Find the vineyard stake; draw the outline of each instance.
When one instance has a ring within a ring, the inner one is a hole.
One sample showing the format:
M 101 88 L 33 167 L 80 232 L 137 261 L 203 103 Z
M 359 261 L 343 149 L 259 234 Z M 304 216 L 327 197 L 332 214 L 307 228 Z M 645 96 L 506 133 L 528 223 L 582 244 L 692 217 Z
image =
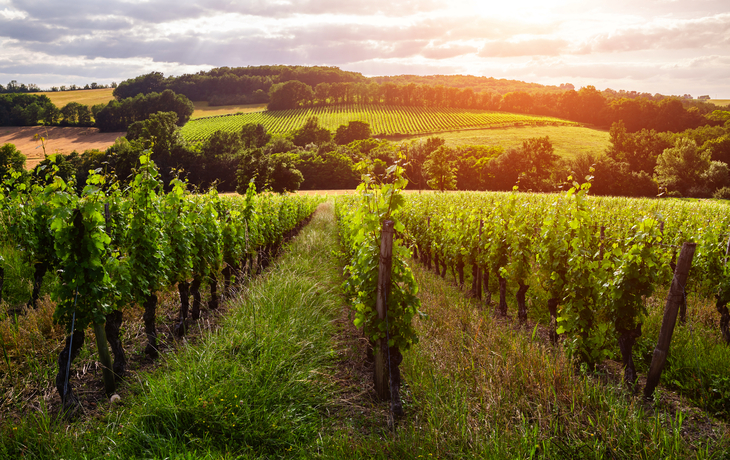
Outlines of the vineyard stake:
M 662 370 L 666 360 L 679 309 L 685 300 L 685 287 L 692 261 L 696 248 L 696 243 L 685 242 L 682 247 L 674 273 L 674 277 L 667 297 L 661 329 L 656 347 L 654 351 L 643 396 L 647 399 L 652 399 L 654 390 L 658 384 Z
M 392 246 L 394 221 L 386 220 L 383 224 L 381 239 L 376 304 L 376 309 L 379 320 L 385 321 L 387 308 L 386 299 L 389 295 L 392 267 Z M 387 358 L 386 353 L 390 354 L 387 339 L 382 337 L 377 345 L 378 350 L 375 356 L 375 389 L 378 396 L 384 400 L 390 398 L 389 377 L 389 369 L 387 366 Z
M 483 220 L 480 220 L 478 237 L 477 250 L 476 263 L 477 267 L 476 276 L 476 289 L 475 296 L 478 301 L 481 301 L 482 297 L 482 270 L 483 270 L 479 264 L 480 254 L 481 256 L 481 238 L 483 230 Z

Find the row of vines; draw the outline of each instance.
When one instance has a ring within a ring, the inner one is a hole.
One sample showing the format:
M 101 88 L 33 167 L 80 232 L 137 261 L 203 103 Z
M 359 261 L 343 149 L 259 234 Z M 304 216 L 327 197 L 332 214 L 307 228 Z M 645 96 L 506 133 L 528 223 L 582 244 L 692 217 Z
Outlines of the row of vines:
M 217 309 L 219 280 L 227 293 L 233 282 L 265 267 L 286 238 L 292 234 L 313 211 L 319 200 L 315 197 L 256 195 L 252 187 L 244 197 L 219 196 L 213 189 L 206 194 L 192 194 L 183 181 L 173 180 L 165 191 L 154 162 L 147 156 L 142 156 L 132 184 L 124 190 L 97 171 L 90 176 L 81 194 L 56 175 L 53 163 L 48 173 L 46 186 L 28 186 L 16 182 L 18 175 L 13 175 L 2 184 L 0 237 L 3 247 L 18 251 L 33 268 L 33 289 L 28 307 L 36 306 L 46 272 L 55 273 L 57 278 L 51 289 L 51 297 L 57 303 L 53 320 L 63 325 L 69 335 L 60 356 L 56 387 L 67 410 L 79 405 L 68 379 L 71 363 L 78 354 L 89 326 L 93 327 L 103 367 L 106 393 L 113 393 L 115 380 L 125 374 L 127 363 L 120 337 L 120 328 L 125 307 L 133 304 L 142 305 L 147 342 L 145 353 L 154 359 L 158 354 L 155 314 L 159 292 L 176 286 L 180 294 L 180 317 L 174 329 L 176 335 L 184 335 L 190 318 L 198 320 L 201 307 L 200 285 L 207 284 L 211 292 L 208 308 Z M 106 344 L 108 340 L 114 356 L 113 366 Z
M 345 269 L 345 292 L 353 302 L 355 313 L 355 324 L 369 341 L 375 365 L 374 383 L 378 395 L 391 401 L 391 415 L 404 415 L 399 395 L 400 381 L 399 366 L 403 358 L 401 351 L 406 350 L 416 343 L 418 339 L 412 320 L 419 312 L 420 302 L 417 296 L 418 287 L 408 264 L 411 254 L 404 240 L 398 237 L 388 243 L 382 242 L 383 233 L 402 235 L 405 228 L 399 217 L 404 201 L 402 193 L 407 181 L 402 175 L 404 170 L 398 163 L 388 168 L 383 183 L 374 171 L 374 165 L 363 162 L 358 165 L 366 172 L 355 196 L 338 197 L 336 209 L 341 239 L 347 262 Z
M 641 335 L 647 300 L 658 288 L 669 284 L 681 244 L 688 241 L 698 243 L 686 292 L 691 289 L 715 300 L 720 318 L 720 331 L 726 343 L 730 344 L 730 317 L 727 306 L 730 295 L 730 270 L 726 263 L 730 230 L 730 209 L 723 203 L 628 199 L 588 196 L 590 185 L 574 183 L 574 187 L 560 194 L 490 193 L 415 194 L 408 196 L 399 217 L 404 225 L 403 237 L 413 249 L 415 257 L 445 277 L 448 267 L 463 286 L 465 277 L 472 280 L 469 294 L 481 298 L 481 286 L 496 285 L 500 300 L 494 302 L 495 316 L 507 316 L 507 285 L 516 289 L 517 317 L 522 324 L 527 320 L 526 294 L 532 290 L 550 318 L 549 334 L 553 341 L 565 336 L 564 344 L 581 360 L 590 364 L 598 363 L 611 354 L 617 343 L 623 360 L 626 382 L 634 388 L 637 378 L 631 349 Z
M 303 126 L 307 119 L 312 116 L 318 117 L 320 125 L 332 131 L 354 120 L 367 122 L 371 127 L 371 131 L 377 135 L 408 135 L 448 131 L 466 128 L 491 127 L 501 127 L 528 124 L 548 124 L 575 125 L 575 123 L 551 117 L 467 109 L 369 105 L 338 105 L 311 108 L 274 111 L 266 111 L 202 118 L 190 121 L 182 129 L 182 136 L 191 143 L 205 140 L 216 131 L 239 132 L 242 126 L 249 123 L 258 123 L 264 125 L 269 133 L 278 134 L 290 132 Z

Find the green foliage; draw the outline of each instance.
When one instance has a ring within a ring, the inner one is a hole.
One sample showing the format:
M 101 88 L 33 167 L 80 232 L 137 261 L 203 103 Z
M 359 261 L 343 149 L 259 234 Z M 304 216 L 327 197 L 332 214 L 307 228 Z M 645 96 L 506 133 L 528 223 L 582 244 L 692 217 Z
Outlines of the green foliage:
M 141 155 L 140 160 L 140 165 L 132 182 L 129 194 L 129 229 L 125 243 L 129 256 L 129 267 L 130 277 L 135 280 L 133 293 L 136 300 L 142 303 L 145 298 L 153 294 L 167 284 L 168 268 L 166 261 L 166 252 L 169 246 L 163 231 L 162 203 L 160 197 L 162 187 L 159 178 L 159 173 L 154 162 L 146 155 Z
M 6 143 L 0 147 L 0 181 L 5 179 L 12 171 L 20 172 L 24 169 L 26 158 L 12 143 Z
M 368 139 L 371 135 L 370 126 L 368 123 L 361 121 L 351 121 L 346 125 L 342 125 L 337 128 L 334 138 L 334 141 L 339 145 L 346 145 L 357 140 Z
M 61 122 L 62 125 L 81 126 L 90 126 L 92 122 L 92 112 L 88 106 L 77 102 L 70 102 L 60 109 L 60 113 L 63 118 Z
M 311 105 L 314 95 L 311 87 L 297 80 L 292 80 L 286 82 L 273 85 L 269 91 L 269 108 L 272 110 L 293 109 L 309 105 Z
M 92 174 L 89 178 L 80 198 L 57 176 L 53 184 L 46 187 L 46 195 L 53 208 L 53 215 L 50 228 L 54 233 L 55 250 L 59 260 L 58 265 L 60 279 L 52 298 L 57 302 L 53 320 L 64 324 L 70 333 L 73 314 L 76 318 L 75 330 L 83 330 L 90 324 L 104 324 L 106 314 L 112 310 L 115 288 L 109 272 L 117 261 L 110 248 L 111 239 L 106 232 L 104 214 L 104 194 L 101 188 L 104 183 L 104 177 Z
M 241 158 L 237 174 L 237 192 L 244 195 L 252 182 L 255 186 L 255 190 L 264 191 L 269 189 L 278 193 L 297 191 L 304 179 L 301 172 L 296 167 L 296 159 L 293 155 L 284 153 L 278 154 L 266 154 L 263 149 L 251 149 L 244 152 Z
M 57 108 L 46 95 L 38 95 L 18 93 L 12 93 L 8 94 L 0 94 L 0 126 L 30 126 L 37 125 L 42 121 L 48 124 L 53 124 L 58 118 L 60 114 Z
M 427 183 L 433 189 L 441 191 L 456 189 L 456 168 L 454 165 L 453 150 L 442 145 L 432 152 L 424 163 L 423 167 L 427 177 L 429 177 Z
M 117 101 L 112 101 L 95 114 L 96 125 L 102 131 L 126 131 L 132 123 L 146 120 L 151 115 L 158 112 L 174 112 L 177 116 L 177 123 L 182 126 L 189 120 L 194 110 L 192 102 L 186 97 L 181 94 L 176 94 L 169 89 L 159 93 L 140 94 Z
M 291 132 L 291 137 L 294 144 L 298 146 L 305 146 L 309 144 L 321 144 L 331 141 L 332 136 L 329 130 L 319 125 L 318 117 L 314 116 L 310 116 L 306 121 L 302 127 Z
M 301 172 L 297 169 L 294 155 L 283 153 L 278 154 L 269 155 L 269 178 L 268 185 L 275 193 L 282 193 L 293 192 L 299 189 L 304 178 Z
M 681 137 L 675 141 L 674 147 L 666 149 L 658 158 L 655 170 L 658 183 L 669 191 L 677 191 L 683 196 L 687 196 L 693 187 L 702 186 L 702 175 L 710 168 L 710 152 L 700 152 L 695 142 L 687 138 Z
M 353 299 L 356 312 L 355 325 L 363 328 L 365 336 L 374 343 L 385 337 L 387 330 L 390 338 L 388 346 L 406 350 L 418 340 L 412 321 L 413 317 L 419 313 L 420 302 L 416 296 L 418 289 L 407 262 L 410 257 L 410 252 L 399 235 L 406 229 L 399 219 L 399 210 L 405 201 L 401 193 L 407 182 L 402 176 L 403 168 L 397 164 L 388 168 L 384 182 L 379 182 L 371 164 L 364 162 L 360 166 L 365 172 L 362 183 L 358 187 L 358 194 L 353 200 L 340 204 L 337 209 L 341 228 L 341 232 L 349 262 L 345 269 L 348 276 L 345 286 L 346 293 Z M 376 310 L 376 301 L 380 255 L 381 231 L 386 220 L 394 221 L 395 236 L 393 241 L 391 286 L 387 299 L 387 319 L 379 319 Z
M 263 125 L 259 123 L 249 123 L 242 126 L 240 133 L 240 138 L 244 148 L 260 148 L 268 144 L 271 139 L 271 136 Z

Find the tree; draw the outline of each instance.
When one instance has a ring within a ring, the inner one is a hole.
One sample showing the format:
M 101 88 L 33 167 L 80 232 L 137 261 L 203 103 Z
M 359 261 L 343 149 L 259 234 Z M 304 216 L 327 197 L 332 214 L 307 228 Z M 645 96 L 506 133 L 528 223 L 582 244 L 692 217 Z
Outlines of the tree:
M 547 135 L 543 138 L 531 138 L 523 142 L 521 150 L 525 167 L 521 172 L 520 177 L 520 183 L 522 187 L 528 190 L 539 191 L 547 191 L 551 189 L 553 184 L 549 181 L 553 167 L 559 158 L 554 152 L 554 148 Z
M 170 90 L 166 90 L 161 93 L 139 94 L 132 98 L 127 98 L 120 101 L 113 100 L 95 114 L 96 125 L 102 131 L 126 131 L 132 123 L 145 120 L 152 114 L 158 112 L 175 112 L 177 116 L 177 124 L 182 126 L 189 120 L 194 110 L 192 102 L 182 94 L 176 94 Z
M 60 111 L 63 118 L 62 123 L 68 125 L 87 126 L 91 125 L 92 112 L 87 105 L 84 105 L 77 102 L 70 102 L 63 107 Z
M 151 72 L 151 73 L 121 82 L 118 86 L 114 84 L 113 96 L 118 100 L 135 97 L 139 94 L 146 94 L 155 92 L 159 92 L 165 89 L 164 84 L 165 79 L 163 73 L 159 72 Z
M 248 123 L 242 126 L 240 135 L 244 148 L 259 148 L 265 146 L 271 139 L 271 135 L 267 133 L 266 128 L 261 124 Z
M 268 110 L 281 110 L 298 108 L 304 106 L 310 105 L 314 99 L 314 93 L 311 87 L 300 81 L 294 80 L 273 85 L 269 91 L 269 99 Z
M 250 182 L 254 184 L 258 192 L 268 189 L 278 193 L 283 193 L 297 190 L 304 179 L 301 172 L 295 166 L 295 158 L 292 154 L 282 153 L 268 155 L 261 148 L 246 150 L 241 157 L 237 174 L 237 186 L 236 191 L 241 194 L 245 194 L 248 189 Z
M 430 187 L 439 191 L 452 190 L 456 188 L 456 170 L 453 150 L 445 146 L 441 146 L 429 155 L 428 159 L 424 164 L 424 170 L 429 178 L 427 182 Z
M 296 167 L 294 163 L 294 155 L 285 153 L 280 153 L 269 156 L 269 164 L 268 169 L 269 175 L 267 184 L 275 193 L 283 193 L 292 192 L 298 190 L 304 179 L 303 175 Z
M 351 158 L 340 150 L 342 149 L 327 151 L 327 149 L 320 148 L 318 152 L 312 151 L 304 151 L 298 154 L 296 158 L 296 168 L 302 173 L 304 180 L 300 188 L 312 190 L 341 189 L 351 189 L 356 187 L 359 182 L 359 177 L 354 170 L 353 162 Z
M 254 184 L 257 191 L 259 192 L 264 190 L 268 182 L 269 170 L 268 156 L 260 148 L 247 150 L 242 154 L 237 171 L 237 186 L 236 191 L 240 194 L 245 195 L 250 183 Z
M 147 120 L 135 122 L 129 128 L 127 136 L 135 150 L 152 149 L 151 157 L 157 164 L 163 184 L 167 184 L 176 174 L 175 170 L 183 169 L 192 163 L 189 160 L 185 142 L 181 135 L 177 123 L 177 114 L 173 112 L 159 112 L 150 115 Z
M 319 145 L 330 141 L 332 137 L 330 131 L 323 127 L 320 127 L 318 123 L 318 118 L 315 116 L 310 116 L 302 127 L 293 131 L 292 134 L 292 140 L 296 146 L 305 146 L 311 143 Z
M 217 157 L 221 157 L 232 156 L 238 153 L 239 150 L 246 147 L 238 134 L 219 130 L 215 132 L 203 142 L 200 148 L 202 155 L 207 159 L 213 159 Z
M 359 140 L 368 139 L 371 135 L 370 126 L 368 123 L 361 121 L 351 121 L 346 125 L 341 125 L 337 130 L 334 137 L 335 143 L 338 145 L 346 145 L 354 141 Z
M 710 168 L 710 152 L 700 152 L 695 142 L 685 137 L 678 137 L 673 148 L 666 149 L 658 158 L 655 171 L 659 185 L 671 192 L 676 192 L 683 196 L 687 196 L 693 188 L 701 187 L 704 173 Z
M 0 147 L 0 181 L 2 180 L 12 171 L 22 172 L 24 169 L 26 158 L 20 151 L 16 149 L 15 144 L 7 143 Z

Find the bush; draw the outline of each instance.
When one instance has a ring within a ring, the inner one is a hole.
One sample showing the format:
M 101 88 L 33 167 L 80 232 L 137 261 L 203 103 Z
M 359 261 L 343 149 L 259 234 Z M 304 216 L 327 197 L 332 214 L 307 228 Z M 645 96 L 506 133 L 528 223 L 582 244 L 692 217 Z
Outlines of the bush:
M 730 187 L 726 186 L 717 190 L 712 194 L 713 198 L 718 199 L 730 200 Z

